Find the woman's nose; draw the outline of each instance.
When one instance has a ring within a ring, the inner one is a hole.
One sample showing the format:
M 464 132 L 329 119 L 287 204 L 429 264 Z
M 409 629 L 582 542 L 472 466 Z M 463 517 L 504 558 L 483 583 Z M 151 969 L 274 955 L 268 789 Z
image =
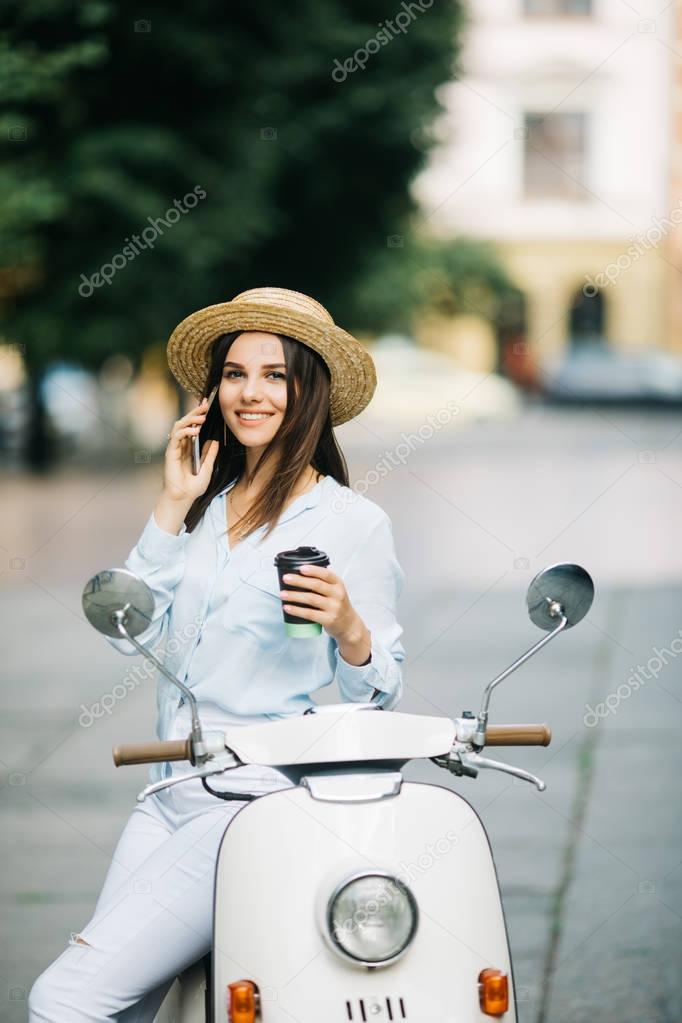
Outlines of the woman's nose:
M 251 401 L 258 400 L 262 397 L 261 390 L 261 385 L 258 378 L 244 380 L 244 383 L 242 392 L 244 399 Z

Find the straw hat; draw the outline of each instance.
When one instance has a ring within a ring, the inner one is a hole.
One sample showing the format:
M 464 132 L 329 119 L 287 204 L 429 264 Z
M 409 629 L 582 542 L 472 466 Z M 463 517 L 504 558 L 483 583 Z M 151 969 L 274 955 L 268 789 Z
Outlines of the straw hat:
M 209 368 L 210 347 L 216 338 L 227 332 L 255 330 L 290 336 L 316 351 L 325 361 L 331 374 L 330 405 L 332 425 L 337 426 L 355 417 L 369 404 L 376 387 L 376 372 L 372 358 L 360 342 L 335 324 L 329 312 L 317 301 L 299 292 L 272 287 L 245 290 L 230 301 L 206 307 L 189 315 L 172 332 L 167 347 L 168 363 L 172 373 L 181 385 L 199 398 L 203 396 Z

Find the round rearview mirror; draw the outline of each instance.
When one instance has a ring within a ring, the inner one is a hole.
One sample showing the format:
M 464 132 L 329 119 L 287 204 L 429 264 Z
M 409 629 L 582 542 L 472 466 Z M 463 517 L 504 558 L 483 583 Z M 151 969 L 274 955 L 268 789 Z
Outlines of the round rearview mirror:
M 115 624 L 115 612 L 123 612 L 125 616 L 122 623 L 130 636 L 136 637 L 144 631 L 151 623 L 154 606 L 154 598 L 151 590 L 145 582 L 133 573 L 124 569 L 109 569 L 96 574 L 85 586 L 82 597 L 82 604 L 86 619 L 101 633 L 109 637 L 122 638 Z
M 588 612 L 592 604 L 594 596 L 594 584 L 589 574 L 580 566 L 572 564 L 556 564 L 546 568 L 536 575 L 530 584 L 527 594 L 527 607 L 532 622 L 543 630 L 552 631 L 559 623 L 558 615 L 551 615 L 552 605 L 559 605 L 567 621 L 565 628 L 571 627 L 579 622 Z

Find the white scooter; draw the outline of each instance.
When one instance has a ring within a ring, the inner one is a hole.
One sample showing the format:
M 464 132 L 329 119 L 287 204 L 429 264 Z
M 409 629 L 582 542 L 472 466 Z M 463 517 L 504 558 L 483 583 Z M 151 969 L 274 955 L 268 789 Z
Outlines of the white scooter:
M 488 725 L 492 689 L 556 635 L 580 621 L 592 604 L 594 589 L 590 576 L 580 566 L 559 563 L 538 574 L 529 586 L 527 601 L 531 620 L 547 634 L 486 687 L 478 716 L 468 712 L 454 719 L 382 711 L 376 704 L 342 703 L 267 724 L 229 728 L 225 733 L 203 733 L 193 694 L 135 639 L 149 624 L 155 603 L 145 582 L 125 570 L 107 570 L 90 579 L 82 598 L 87 619 L 102 633 L 127 639 L 182 691 L 192 710 L 192 731 L 188 739 L 114 748 L 115 765 L 188 759 L 197 769 L 184 776 L 148 785 L 137 799 L 196 776 L 212 792 L 207 779 L 248 763 L 276 767 L 294 784 L 252 800 L 233 817 L 222 840 L 216 864 L 213 952 L 184 972 L 173 985 L 158 1014 L 156 1023 L 398 1023 L 474 1023 L 493 1018 L 516 1023 L 512 964 L 498 882 L 487 835 L 470 803 L 446 786 L 403 781 L 402 769 L 410 760 L 427 759 L 457 776 L 475 778 L 481 769 L 496 769 L 545 789 L 544 782 L 525 771 L 482 755 L 485 746 L 549 745 L 551 732 L 546 725 Z

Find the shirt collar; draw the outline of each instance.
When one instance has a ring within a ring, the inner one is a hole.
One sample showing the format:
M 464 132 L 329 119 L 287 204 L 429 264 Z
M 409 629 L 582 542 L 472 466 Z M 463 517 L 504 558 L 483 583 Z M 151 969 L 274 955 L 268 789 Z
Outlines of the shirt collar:
M 324 487 L 331 485 L 332 476 L 327 476 L 309 491 L 295 499 L 285 510 L 279 520 L 279 526 L 306 509 L 315 507 L 320 503 Z M 222 510 L 224 506 L 222 499 L 236 483 L 235 479 L 218 493 L 211 503 L 211 508 L 216 526 L 223 531 L 226 527 L 222 520 Z

